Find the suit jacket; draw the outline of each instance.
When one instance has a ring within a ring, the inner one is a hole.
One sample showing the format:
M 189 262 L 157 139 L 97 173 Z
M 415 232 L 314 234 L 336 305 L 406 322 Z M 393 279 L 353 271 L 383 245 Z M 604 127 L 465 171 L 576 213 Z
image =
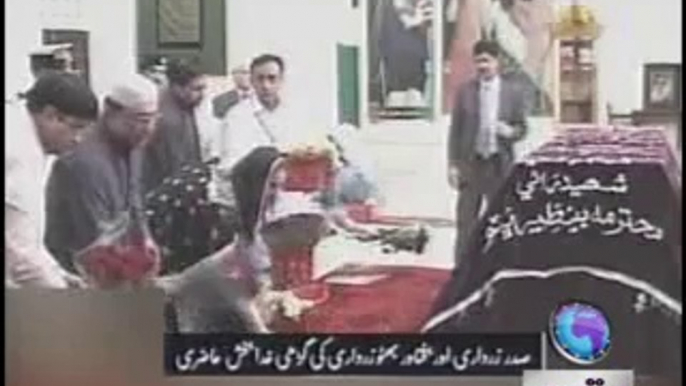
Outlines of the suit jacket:
M 213 114 L 216 118 L 221 119 L 226 115 L 229 110 L 240 102 L 241 100 L 239 92 L 236 90 L 231 90 L 217 96 L 212 100 L 213 110 Z
M 144 187 L 146 192 L 150 192 L 161 185 L 164 179 L 180 171 L 182 167 L 191 164 L 196 164 L 202 162 L 202 150 L 203 144 L 195 110 L 189 110 L 181 107 L 167 88 L 160 96 L 159 109 L 160 117 L 158 121 L 156 130 L 146 148 L 144 171 Z
M 453 109 L 448 142 L 448 157 L 450 165 L 460 168 L 469 167 L 475 160 L 477 155 L 476 148 L 477 135 L 480 129 L 480 93 L 479 82 L 476 78 L 464 84 L 459 90 L 457 99 Z M 528 97 L 523 86 L 507 75 L 501 75 L 498 119 L 515 129 L 514 135 L 508 138 L 499 135 L 497 154 L 505 170 L 511 166 L 514 161 L 513 145 L 524 137 L 527 131 Z

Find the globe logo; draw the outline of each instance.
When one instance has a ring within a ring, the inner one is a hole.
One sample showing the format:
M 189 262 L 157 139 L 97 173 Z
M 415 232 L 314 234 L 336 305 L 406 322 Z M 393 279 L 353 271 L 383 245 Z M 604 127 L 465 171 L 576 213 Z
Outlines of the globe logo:
M 592 305 L 580 302 L 570 302 L 560 306 L 552 313 L 550 321 L 550 336 L 557 351 L 568 360 L 576 364 L 589 365 L 600 361 L 608 354 L 610 347 L 610 326 L 607 318 L 600 309 Z

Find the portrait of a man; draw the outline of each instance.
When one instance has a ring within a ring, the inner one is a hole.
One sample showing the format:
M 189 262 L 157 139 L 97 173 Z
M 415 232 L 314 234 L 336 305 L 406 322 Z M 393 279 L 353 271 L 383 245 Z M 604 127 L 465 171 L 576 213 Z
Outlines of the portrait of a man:
M 672 77 L 667 73 L 656 73 L 651 75 L 651 86 L 650 99 L 651 103 L 660 104 L 670 103 L 674 98 L 674 86 Z
M 676 64 L 647 64 L 645 69 L 644 80 L 644 108 L 650 110 L 677 110 L 680 106 L 681 101 L 680 80 L 680 65 Z

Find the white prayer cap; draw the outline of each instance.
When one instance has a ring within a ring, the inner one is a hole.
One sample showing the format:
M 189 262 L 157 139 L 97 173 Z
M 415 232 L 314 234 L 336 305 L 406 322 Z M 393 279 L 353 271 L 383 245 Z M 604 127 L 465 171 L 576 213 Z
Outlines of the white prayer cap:
M 158 108 L 158 95 L 159 91 L 156 85 L 150 80 L 138 74 L 133 74 L 116 82 L 114 86 L 107 95 L 110 100 L 127 108 L 148 112 L 155 112 Z

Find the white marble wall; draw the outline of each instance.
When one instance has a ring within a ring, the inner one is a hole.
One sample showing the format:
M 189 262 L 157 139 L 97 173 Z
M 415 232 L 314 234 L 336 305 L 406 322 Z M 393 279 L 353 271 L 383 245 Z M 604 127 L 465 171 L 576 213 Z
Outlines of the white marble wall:
M 119 76 L 134 72 L 136 68 L 137 45 L 136 40 L 136 0 L 103 1 L 99 0 L 6 0 L 5 5 L 9 16 L 5 18 L 6 48 L 6 69 L 5 73 L 6 93 L 12 94 L 29 86 L 32 81 L 29 65 L 29 54 L 42 44 L 42 29 L 66 29 L 89 31 L 89 57 L 92 87 L 97 94 L 101 95 L 109 89 Z

